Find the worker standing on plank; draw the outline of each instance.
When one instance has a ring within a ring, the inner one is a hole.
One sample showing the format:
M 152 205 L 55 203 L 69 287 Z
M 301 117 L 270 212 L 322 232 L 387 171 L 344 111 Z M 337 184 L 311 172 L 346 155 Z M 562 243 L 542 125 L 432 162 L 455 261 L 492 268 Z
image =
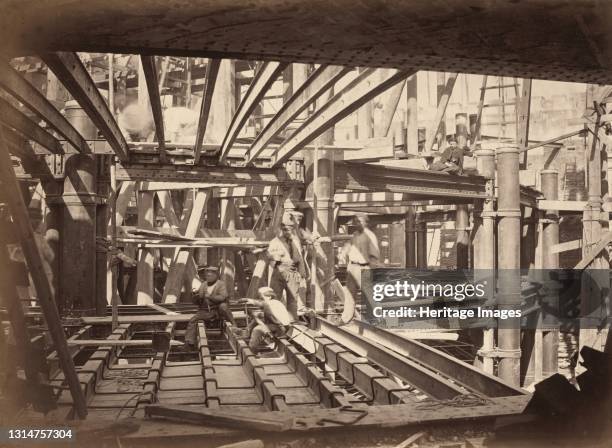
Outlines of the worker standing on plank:
M 278 301 L 278 298 L 272 288 L 268 287 L 262 287 L 258 289 L 257 299 L 245 299 L 243 302 L 258 308 L 252 311 L 253 320 L 249 323 L 249 348 L 256 354 L 261 350 L 263 346 L 272 342 L 273 337 L 279 337 L 285 334 L 286 330 L 285 326 L 274 314 L 271 301 Z
M 282 221 L 279 235 L 270 241 L 268 248 L 268 254 L 270 261 L 270 276 L 269 285 L 273 290 L 278 299 L 282 300 L 284 291 L 286 294 L 286 305 L 290 314 L 297 320 L 298 316 L 306 306 L 306 285 L 307 269 L 299 242 L 295 235 L 295 222 L 290 214 L 284 214 Z
M 194 302 L 199 306 L 199 310 L 190 320 L 186 330 L 185 337 L 186 349 L 190 349 L 197 346 L 197 323 L 200 321 L 209 321 L 217 319 L 222 319 L 236 325 L 231 311 L 229 310 L 228 303 L 229 296 L 224 282 L 219 279 L 219 271 L 217 267 L 211 266 L 206 266 L 203 270 L 205 279 L 194 293 Z
M 341 256 L 346 261 L 347 267 L 347 278 L 346 285 L 354 298 L 357 298 L 362 286 L 362 270 L 378 266 L 380 257 L 380 252 L 378 240 L 373 231 L 369 229 L 369 219 L 367 215 L 363 214 L 355 215 L 354 222 L 356 228 L 349 243 L 344 246 Z
M 438 160 L 431 164 L 427 164 L 426 167 L 430 170 L 435 171 L 446 172 L 452 174 L 463 174 L 463 160 L 465 155 L 472 155 L 467 147 L 459 147 L 457 144 L 457 140 L 453 135 L 449 139 L 449 145 L 443 152 Z

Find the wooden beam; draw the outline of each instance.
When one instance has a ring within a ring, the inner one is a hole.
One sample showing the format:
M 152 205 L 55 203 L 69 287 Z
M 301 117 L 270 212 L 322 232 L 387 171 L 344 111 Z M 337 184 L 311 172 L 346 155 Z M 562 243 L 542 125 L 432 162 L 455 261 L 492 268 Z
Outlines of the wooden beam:
M 477 117 L 475 125 L 474 133 L 471 137 L 471 147 L 475 147 L 476 142 L 480 140 L 481 136 L 482 120 L 482 115 L 484 108 L 484 102 L 487 89 L 487 75 L 484 75 L 482 81 L 480 96 L 479 101 L 477 108 Z
M 193 263 L 192 253 L 194 249 L 185 249 L 177 250 L 169 270 L 163 294 L 163 303 L 174 303 L 178 301 L 188 263 Z M 205 190 L 199 190 L 196 194 L 192 211 L 188 221 L 184 236 L 188 238 L 194 238 L 199 228 L 209 195 Z
M 439 101 L 435 117 L 431 125 L 428 129 L 424 151 L 429 152 L 432 150 L 436 135 L 439 130 L 449 102 L 458 74 L 459 73 L 450 73 L 447 81 Z
M 601 240 L 591 249 L 588 252 L 574 268 L 578 270 L 582 270 L 588 267 L 591 263 L 612 241 L 612 230 L 602 235 Z
M 389 95 L 386 102 L 383 106 L 382 122 L 379 126 L 375 126 L 374 133 L 374 137 L 384 137 L 388 136 L 401 96 L 404 89 L 405 83 L 400 83 L 395 86 L 389 91 Z
M 522 152 L 527 151 L 547 145 L 552 144 L 564 139 L 570 138 L 577 135 L 582 135 L 589 131 L 585 129 L 580 129 L 548 140 L 539 142 L 531 145 L 518 151 Z
M 333 86 L 340 79 L 354 69 L 338 66 L 334 66 L 322 65 L 317 68 L 283 105 L 256 138 L 245 155 L 246 162 L 250 163 L 259 156 L 275 137 L 290 123 L 318 99 L 322 94 Z
M 577 240 L 569 241 L 567 242 L 559 243 L 551 247 L 551 251 L 553 254 L 560 253 L 573 250 L 577 250 L 582 248 L 583 242 L 581 238 Z
M 257 106 L 271 86 L 278 77 L 283 71 L 287 67 L 288 63 L 274 62 L 264 62 L 261 68 L 259 69 L 234 115 L 228 131 L 223 141 L 220 151 L 220 156 L 219 161 L 224 162 L 227 157 L 232 146 L 250 115 Z
M 216 82 L 219 71 L 221 60 L 213 58 L 214 59 L 209 59 L 208 64 L 206 69 L 205 80 L 204 94 L 201 105 L 195 144 L 194 151 L 194 163 L 196 166 L 199 162 L 201 154 L 202 146 L 207 126 Z
M 520 149 L 524 149 L 528 146 L 529 136 L 529 127 L 531 99 L 532 83 L 532 79 L 524 79 L 522 85 L 521 96 L 517 99 L 518 103 L 517 116 L 518 114 L 517 139 L 517 144 Z M 520 163 L 521 165 L 521 169 L 525 169 L 527 165 L 527 154 L 525 153 L 521 159 Z
M 583 212 L 586 208 L 589 202 L 585 201 L 575 201 L 553 200 L 537 200 L 537 209 L 545 211 L 568 211 Z
M 155 259 L 153 251 L 145 248 L 140 251 L 137 268 L 137 305 L 152 303 L 154 302 L 154 263 Z M 140 228 L 153 229 L 155 217 L 154 198 L 155 192 L 139 192 L 137 201 L 138 213 L 138 225 Z
M 76 151 L 83 153 L 91 153 L 91 149 L 83 137 L 61 113 L 44 96 L 5 61 L 0 61 L 0 86 L 20 101 L 23 105 L 27 107 L 41 119 L 45 121 L 56 131 L 61 135 L 73 146 Z
M 383 92 L 404 80 L 415 72 L 415 70 L 406 70 L 384 69 L 383 81 L 379 82 L 379 75 L 375 69 L 366 69 L 354 80 L 310 116 L 278 150 L 275 157 L 274 166 L 284 163 L 294 154 L 317 137 L 363 105 Z
M 76 53 L 64 52 L 48 53 L 43 55 L 42 59 L 86 112 L 89 117 L 102 133 L 113 149 L 118 158 L 122 161 L 128 161 L 128 145 L 104 99 L 98 90 L 88 72 Z
M 148 92 L 150 105 L 154 120 L 157 140 L 159 145 L 160 160 L 161 164 L 166 162 L 166 155 L 165 140 L 163 115 L 160 97 L 156 65 L 154 56 L 148 56 L 140 55 L 141 61 Z
M 54 154 L 63 154 L 63 149 L 59 141 L 52 135 L 33 121 L 3 98 L 0 97 L 0 121 L 5 125 L 16 130 L 27 138 L 39 144 Z
M 6 201 L 14 223 L 14 227 L 18 233 L 22 250 L 36 293 L 38 301 L 42 309 L 47 327 L 58 355 L 64 375 L 67 380 L 77 414 L 83 420 L 87 414 L 87 405 L 72 358 L 68 349 L 65 335 L 53 294 L 52 287 L 46 274 L 43 264 L 43 259 L 36 244 L 35 236 L 30 221 L 28 211 L 24 202 L 20 187 L 13 170 L 11 160 L 4 137 L 4 131 L 0 128 L 0 180 Z

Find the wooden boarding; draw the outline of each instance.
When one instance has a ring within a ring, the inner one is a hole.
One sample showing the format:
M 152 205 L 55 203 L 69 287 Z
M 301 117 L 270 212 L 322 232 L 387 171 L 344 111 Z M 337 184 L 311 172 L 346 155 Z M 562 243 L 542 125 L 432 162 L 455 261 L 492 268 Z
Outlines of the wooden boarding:
M 436 114 L 431 126 L 428 127 L 428 131 L 424 151 L 429 152 L 432 150 L 436 135 L 440 129 L 441 123 L 446 111 L 458 74 L 459 73 L 450 73 L 447 82 L 439 102 Z
M 599 243 L 591 250 L 590 249 L 589 253 L 573 268 L 579 270 L 585 269 L 611 242 L 612 244 L 612 230 L 603 234 L 601 239 Z
M 192 254 L 192 249 L 182 249 L 175 252 L 175 257 L 170 267 L 163 293 L 163 303 L 174 303 L 178 301 L 184 281 L 187 265 L 193 263 Z M 202 190 L 197 192 L 184 236 L 188 238 L 193 238 L 199 228 L 209 195 L 206 191 Z
M 72 339 L 68 341 L 68 346 L 93 347 L 97 346 L 101 347 L 110 346 L 117 347 L 115 346 L 144 347 L 148 347 L 153 345 L 153 342 L 150 340 L 138 340 L 134 339 L 128 340 L 116 340 L 100 339 L 86 340 L 76 339 Z M 181 346 L 185 344 L 175 340 L 171 340 L 170 343 L 171 346 Z
M 188 322 L 195 314 L 179 314 L 177 315 L 123 315 L 118 316 L 118 324 L 151 323 L 184 322 Z M 110 325 L 112 322 L 112 317 L 81 317 L 80 320 L 84 325 Z

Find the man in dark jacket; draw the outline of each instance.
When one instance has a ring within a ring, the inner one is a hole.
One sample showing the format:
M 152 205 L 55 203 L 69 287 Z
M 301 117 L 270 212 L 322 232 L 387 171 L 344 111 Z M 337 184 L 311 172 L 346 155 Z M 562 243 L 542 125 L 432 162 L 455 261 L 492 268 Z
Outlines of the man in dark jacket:
M 446 172 L 452 174 L 463 174 L 463 160 L 465 155 L 470 156 L 471 154 L 467 147 L 460 147 L 457 145 L 457 141 L 455 137 L 449 137 L 449 145 L 443 152 L 437 161 L 428 166 L 428 170 Z
M 194 296 L 194 303 L 198 304 L 199 310 L 190 320 L 187 327 L 185 335 L 185 342 L 188 348 L 197 346 L 197 321 L 208 321 L 221 318 L 235 326 L 236 325 L 231 311 L 228 306 L 228 300 L 229 296 L 225 285 L 223 281 L 219 279 L 219 273 L 218 268 L 211 266 L 206 266 L 204 270 L 205 281 L 203 281 Z

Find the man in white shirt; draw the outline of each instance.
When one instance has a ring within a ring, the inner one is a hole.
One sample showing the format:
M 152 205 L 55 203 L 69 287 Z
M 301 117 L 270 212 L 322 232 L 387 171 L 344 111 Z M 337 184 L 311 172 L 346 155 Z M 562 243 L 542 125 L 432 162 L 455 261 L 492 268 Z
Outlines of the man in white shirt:
M 357 298 L 362 286 L 361 279 L 362 270 L 375 267 L 379 264 L 380 254 L 379 244 L 376 236 L 373 231 L 368 228 L 369 224 L 369 218 L 366 214 L 355 215 L 354 222 L 356 227 L 349 244 L 344 247 L 342 254 L 347 264 L 347 278 L 346 285 L 354 298 Z
M 299 311 L 306 308 L 306 282 L 307 270 L 299 241 L 295 234 L 295 225 L 291 216 L 287 213 L 283 218 L 279 235 L 270 241 L 268 248 L 268 254 L 270 261 L 269 268 L 271 272 L 269 284 L 278 299 L 282 301 L 284 291 L 286 294 L 286 303 L 288 311 L 297 320 Z

